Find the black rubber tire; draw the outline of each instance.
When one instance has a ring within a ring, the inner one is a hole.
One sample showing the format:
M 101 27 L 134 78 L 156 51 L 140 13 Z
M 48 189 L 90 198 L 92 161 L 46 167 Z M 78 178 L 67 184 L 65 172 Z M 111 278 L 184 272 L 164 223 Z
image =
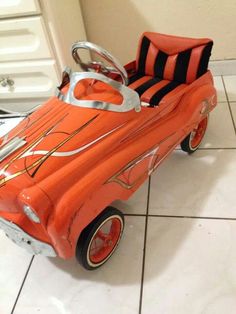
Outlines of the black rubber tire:
M 192 147 L 191 144 L 191 136 L 192 132 L 190 132 L 184 140 L 180 143 L 181 149 L 189 154 L 191 154 L 195 152 L 199 147 L 201 143 L 201 141 L 196 147 Z M 207 124 L 209 119 L 209 118 L 207 115 L 206 119 L 207 117 Z M 202 139 L 204 138 L 205 132 L 204 133 Z
M 197 146 L 197 147 L 193 149 L 190 145 L 191 137 L 191 132 L 181 143 L 180 145 L 182 150 L 185 152 L 188 152 L 186 153 L 191 154 L 195 152 L 199 146 Z
M 82 232 L 79 238 L 76 249 L 76 257 L 78 261 L 85 269 L 90 270 L 94 270 L 102 266 L 112 255 L 115 251 L 120 241 L 124 228 L 124 216 L 121 211 L 115 208 L 111 207 L 107 207 L 104 211 L 91 222 Z M 88 259 L 88 252 L 90 245 L 90 243 L 93 238 L 93 237 L 99 228 L 103 223 L 105 221 L 110 217 L 111 217 L 114 216 L 119 217 L 120 221 L 122 222 L 120 235 L 119 238 L 110 254 L 101 262 L 99 264 L 95 264 Z

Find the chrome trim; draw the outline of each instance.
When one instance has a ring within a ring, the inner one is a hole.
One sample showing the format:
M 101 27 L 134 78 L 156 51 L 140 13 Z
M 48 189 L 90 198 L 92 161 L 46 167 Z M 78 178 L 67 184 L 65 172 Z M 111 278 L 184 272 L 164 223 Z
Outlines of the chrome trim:
M 128 85 L 128 77 L 127 73 L 125 69 L 115 57 L 111 55 L 108 51 L 101 47 L 93 43 L 85 41 L 79 41 L 73 44 L 71 49 L 72 55 L 76 63 L 79 64 L 84 71 L 89 71 L 89 69 L 92 69 L 96 71 L 99 71 L 105 74 L 108 73 L 113 73 L 118 74 L 122 77 L 123 84 Z M 78 53 L 78 49 L 85 49 L 94 52 L 111 64 L 114 67 L 109 67 L 104 64 L 103 62 L 99 61 L 93 61 L 86 63 L 82 61 Z
M 2 218 L 0 218 L 0 227 L 13 242 L 21 247 L 25 248 L 30 254 L 41 254 L 47 256 L 54 257 L 58 255 L 56 253 L 52 246 L 46 243 L 40 241 L 34 238 L 22 230 L 20 227 L 13 223 Z
M 62 94 L 59 90 L 57 93 L 57 97 L 61 100 L 69 104 L 72 104 L 81 107 L 88 108 L 99 109 L 117 112 L 126 112 L 134 109 L 135 111 L 139 112 L 141 109 L 140 99 L 138 93 L 122 84 L 103 75 L 98 73 L 86 72 L 74 72 L 70 74 L 70 84 L 69 89 L 66 94 Z M 116 105 L 111 103 L 93 100 L 79 100 L 75 98 L 74 94 L 74 90 L 76 86 L 79 81 L 84 79 L 92 79 L 101 81 L 111 86 L 115 89 L 122 95 L 123 101 L 121 105 Z
M 24 139 L 19 137 L 15 137 L 1 148 L 0 149 L 0 162 L 2 161 L 14 152 L 25 145 L 27 143 Z

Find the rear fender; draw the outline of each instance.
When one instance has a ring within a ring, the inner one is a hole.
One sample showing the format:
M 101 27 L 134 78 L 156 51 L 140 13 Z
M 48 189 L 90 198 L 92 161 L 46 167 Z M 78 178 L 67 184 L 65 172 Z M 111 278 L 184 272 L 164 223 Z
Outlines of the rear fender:
M 217 97 L 215 87 L 211 84 L 207 84 L 200 86 L 196 86 L 185 95 L 182 98 L 179 105 L 180 115 L 183 121 L 187 121 L 185 128 L 187 133 L 191 132 L 194 127 L 206 116 L 213 110 L 217 103 Z

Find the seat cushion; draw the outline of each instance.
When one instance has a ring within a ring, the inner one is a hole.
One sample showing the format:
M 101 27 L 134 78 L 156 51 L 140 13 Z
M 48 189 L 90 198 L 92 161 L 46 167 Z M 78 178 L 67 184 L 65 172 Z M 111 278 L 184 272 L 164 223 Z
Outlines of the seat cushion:
M 207 71 L 209 59 L 210 57 L 213 43 L 211 39 L 206 38 L 198 39 L 181 37 L 149 32 L 145 32 L 140 39 L 136 60 L 136 71 L 143 75 L 147 75 L 164 79 L 188 84 L 192 82 L 202 75 Z
M 167 80 L 155 77 L 144 75 L 139 74 L 141 73 L 137 73 L 129 78 L 129 87 L 135 90 L 139 94 L 141 101 L 149 103 L 153 107 L 159 105 L 160 101 L 164 98 L 175 96 L 174 95 L 188 85 L 179 82 Z

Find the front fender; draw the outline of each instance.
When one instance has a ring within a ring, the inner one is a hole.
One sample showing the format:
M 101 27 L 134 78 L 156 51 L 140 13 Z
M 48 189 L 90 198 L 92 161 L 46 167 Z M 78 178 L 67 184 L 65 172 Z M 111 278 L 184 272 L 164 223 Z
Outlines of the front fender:
M 112 163 L 103 162 L 105 164 L 99 166 L 100 170 L 99 172 L 97 168 L 91 170 L 88 174 L 68 189 L 60 200 L 56 205 L 54 210 L 48 221 L 47 230 L 60 257 L 67 259 L 74 256 L 78 238 L 83 229 L 93 220 L 109 205 L 116 199 L 127 199 L 135 190 L 127 190 L 118 185 L 113 182 L 108 183 L 106 178 L 109 178 L 109 173 L 112 173 Z

